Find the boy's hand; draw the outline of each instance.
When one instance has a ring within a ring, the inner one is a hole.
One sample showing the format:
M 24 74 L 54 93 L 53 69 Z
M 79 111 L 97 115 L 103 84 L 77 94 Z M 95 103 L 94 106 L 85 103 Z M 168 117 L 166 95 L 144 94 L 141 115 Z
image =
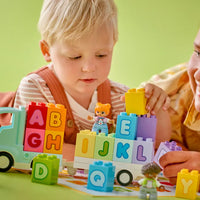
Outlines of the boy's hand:
M 146 107 L 147 111 L 148 111 L 153 115 L 155 115 L 159 110 L 161 108 L 166 111 L 170 105 L 170 99 L 165 91 L 160 88 L 157 86 L 153 84 L 149 83 L 147 83 L 144 88 L 145 88 L 145 96 L 147 99 L 147 103 Z
M 189 171 L 194 170 L 199 170 L 200 172 L 200 152 L 190 151 L 172 151 L 165 154 L 160 158 L 159 162 L 160 164 L 163 168 L 163 173 L 165 177 L 167 177 L 172 184 L 176 184 L 177 175 L 180 170 L 181 172 L 181 169 L 188 169 Z

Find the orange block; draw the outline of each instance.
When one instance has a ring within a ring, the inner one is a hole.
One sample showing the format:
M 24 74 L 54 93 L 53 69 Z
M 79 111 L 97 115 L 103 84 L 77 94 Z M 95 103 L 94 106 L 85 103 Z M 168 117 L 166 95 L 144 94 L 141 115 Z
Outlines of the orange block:
M 51 103 L 48 103 L 47 105 L 48 109 L 47 114 L 46 126 L 46 130 L 61 131 L 65 132 L 64 131 L 65 129 L 66 115 L 66 110 L 64 106 L 60 104 L 57 104 L 55 105 Z

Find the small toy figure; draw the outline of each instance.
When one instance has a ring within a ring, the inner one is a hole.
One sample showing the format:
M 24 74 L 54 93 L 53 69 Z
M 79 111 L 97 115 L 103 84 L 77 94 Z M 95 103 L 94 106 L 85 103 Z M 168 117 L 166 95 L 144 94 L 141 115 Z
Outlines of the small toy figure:
M 149 200 L 157 200 L 157 187 L 159 187 L 159 189 L 164 189 L 164 185 L 163 187 L 156 179 L 157 176 L 160 172 L 161 171 L 159 166 L 155 163 L 152 162 L 147 164 L 142 167 L 142 174 L 146 177 L 142 179 L 137 182 L 141 185 L 139 197 L 141 199 L 147 199 L 147 194 L 149 194 Z
M 114 120 L 112 120 L 105 117 L 109 114 L 111 106 L 110 104 L 103 104 L 98 102 L 96 105 L 95 110 L 95 114 L 96 116 L 92 117 L 94 116 L 88 116 L 88 120 L 94 120 L 95 122 L 93 126 L 92 131 L 95 131 L 97 134 L 101 132 L 106 134 L 107 137 L 108 133 L 108 128 L 107 123 L 115 125 L 114 124 Z

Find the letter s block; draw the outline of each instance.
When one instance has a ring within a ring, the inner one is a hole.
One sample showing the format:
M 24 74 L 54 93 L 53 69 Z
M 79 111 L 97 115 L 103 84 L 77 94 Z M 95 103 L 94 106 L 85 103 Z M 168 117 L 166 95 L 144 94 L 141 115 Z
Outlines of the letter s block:
M 59 104 L 57 104 L 55 105 L 50 103 L 48 104 L 47 105 L 48 108 L 47 113 L 46 130 L 59 131 L 63 131 L 63 133 L 65 129 L 66 115 L 66 110 L 63 105 Z
M 175 196 L 179 198 L 196 199 L 197 195 L 197 193 L 199 186 L 199 182 L 200 176 L 198 170 L 192 170 L 190 173 L 188 169 L 183 169 L 179 172 L 178 173 L 176 187 L 176 189 Z
M 89 130 L 83 130 L 78 133 L 77 136 L 76 141 L 75 156 L 78 157 L 93 158 L 94 156 L 94 152 L 96 137 L 96 132 L 92 132 Z
M 59 160 L 55 155 L 49 156 L 48 156 L 45 154 L 38 154 L 33 160 L 32 173 L 31 177 L 31 181 L 34 182 L 46 184 L 56 184 L 57 182 L 59 170 Z
M 39 152 L 43 152 L 44 141 L 45 135 L 45 130 L 35 129 L 30 128 L 26 128 L 25 138 L 24 143 L 24 151 Z

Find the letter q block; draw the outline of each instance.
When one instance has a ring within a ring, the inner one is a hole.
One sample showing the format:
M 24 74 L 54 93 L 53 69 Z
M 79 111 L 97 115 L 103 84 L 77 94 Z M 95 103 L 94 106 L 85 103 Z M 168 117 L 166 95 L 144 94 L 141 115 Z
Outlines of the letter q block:
M 182 169 L 178 174 L 177 178 L 176 189 L 175 196 L 179 198 L 185 198 L 195 200 L 197 196 L 197 192 L 199 187 L 199 182 L 200 176 L 198 170 L 193 170 L 190 172 L 189 173 L 188 169 Z
M 112 192 L 114 184 L 115 166 L 113 166 L 111 162 L 104 163 L 101 161 L 96 161 L 92 164 L 90 164 L 89 169 L 88 179 L 87 188 L 92 190 L 104 192 Z
M 132 114 L 132 113 L 129 115 L 128 116 L 126 112 L 122 112 L 117 118 L 116 133 L 115 137 L 118 138 L 123 139 L 134 140 L 136 136 L 137 125 L 137 121 L 138 119 L 136 115 L 137 114 Z
M 137 89 L 133 88 L 134 89 L 129 89 L 127 93 L 125 93 L 125 97 L 126 109 L 127 114 L 133 113 L 138 115 L 142 115 L 147 114 L 146 106 L 146 102 L 147 100 L 145 96 L 145 92 L 144 88 Z
M 49 103 L 47 105 L 48 108 L 47 113 L 46 130 L 59 131 L 63 131 L 63 133 L 65 129 L 66 115 L 66 110 L 63 105 L 59 104 L 53 105 L 55 104 Z

